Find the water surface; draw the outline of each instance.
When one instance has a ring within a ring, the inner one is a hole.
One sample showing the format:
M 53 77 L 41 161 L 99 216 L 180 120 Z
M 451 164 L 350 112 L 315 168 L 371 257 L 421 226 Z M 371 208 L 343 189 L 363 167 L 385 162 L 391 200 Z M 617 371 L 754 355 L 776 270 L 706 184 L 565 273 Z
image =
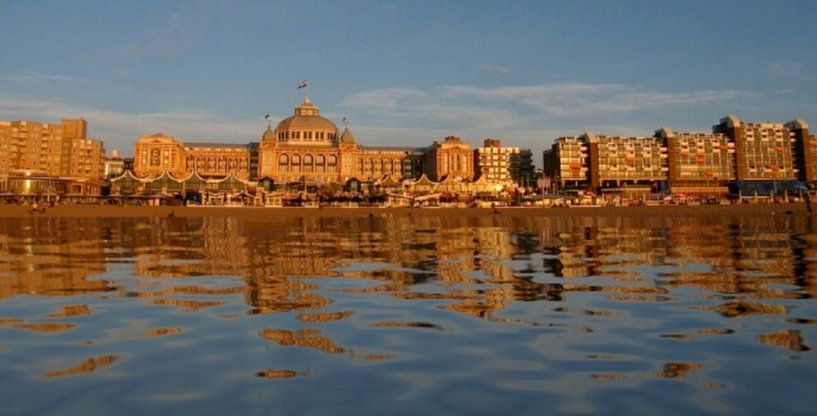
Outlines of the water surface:
M 701 217 L 697 218 L 417 218 L 405 217 L 309 218 L 263 222 L 226 218 L 97 219 L 43 218 L 0 218 L 0 399 L 4 414 L 162 413 L 167 414 L 430 414 L 653 413 L 813 413 L 817 402 L 817 329 L 817 237 L 806 215 Z

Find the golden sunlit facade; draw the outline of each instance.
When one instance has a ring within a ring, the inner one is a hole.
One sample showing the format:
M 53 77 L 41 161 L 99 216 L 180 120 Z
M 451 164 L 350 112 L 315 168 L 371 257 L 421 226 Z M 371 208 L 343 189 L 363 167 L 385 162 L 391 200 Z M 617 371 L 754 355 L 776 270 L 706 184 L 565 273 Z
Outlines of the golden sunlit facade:
M 344 182 L 353 178 L 361 180 L 374 180 L 388 175 L 398 180 L 419 176 L 422 168 L 421 163 L 424 148 L 380 147 L 366 147 L 359 145 L 348 127 L 341 134 L 333 122 L 321 116 L 319 108 L 310 101 L 308 96 L 301 105 L 295 108 L 293 115 L 282 120 L 275 129 L 269 128 L 264 132 L 260 142 L 259 167 L 258 177 L 271 179 L 277 183 L 297 182 L 316 183 Z
M 14 171 L 24 171 L 51 176 L 70 176 L 91 179 L 101 179 L 103 175 L 104 147 L 102 141 L 87 139 L 87 121 L 81 119 L 63 119 L 61 124 L 42 123 L 33 121 L 0 121 L 0 174 L 10 174 Z
M 60 124 L 55 124 L 21 120 L 15 121 L 0 121 L 0 187 L 4 191 L 11 191 L 22 194 L 51 193 L 98 193 L 104 174 L 104 147 L 102 141 L 87 138 L 87 121 L 81 119 L 63 119 Z
M 474 180 L 474 163 L 471 146 L 460 138 L 455 136 L 449 136 L 444 139 L 442 143 L 435 141 L 424 154 L 424 173 L 433 181 L 440 181 L 448 177 L 462 179 L 468 181 Z
M 249 179 L 251 175 L 251 145 L 239 144 L 209 143 L 183 143 L 174 137 L 160 133 L 142 137 L 136 142 L 134 160 L 134 174 L 139 177 L 157 177 L 167 172 L 177 178 L 185 178 L 196 172 L 201 175 L 226 177 L 231 174 L 241 179 Z

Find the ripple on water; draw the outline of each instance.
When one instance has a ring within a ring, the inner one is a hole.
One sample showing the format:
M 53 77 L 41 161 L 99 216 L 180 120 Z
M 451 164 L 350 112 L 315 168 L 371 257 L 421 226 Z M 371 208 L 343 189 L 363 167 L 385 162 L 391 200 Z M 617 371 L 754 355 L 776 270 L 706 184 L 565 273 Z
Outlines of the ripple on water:
M 0 401 L 15 404 L 14 413 L 37 413 L 41 402 L 58 403 L 54 412 L 119 405 L 120 413 L 223 413 L 238 409 L 306 414 L 409 411 L 418 413 L 505 414 L 547 412 L 672 413 L 729 410 L 734 412 L 803 413 L 817 406 L 817 397 L 811 394 L 817 374 L 814 325 L 817 314 L 817 237 L 804 217 L 721 216 L 709 217 L 603 218 L 560 216 L 521 218 L 503 214 L 501 218 L 452 218 L 393 216 L 366 218 L 285 218 L 273 224 L 228 217 L 113 219 L 0 219 L 0 374 L 5 382 Z M 120 399 L 122 383 L 106 383 L 118 369 L 128 376 L 129 398 Z M 349 402 L 348 397 L 367 397 L 365 403 Z
M 53 371 L 43 374 L 43 377 L 48 378 L 55 378 L 70 377 L 98 371 L 115 363 L 119 359 L 113 355 L 103 355 L 101 356 L 89 358 L 74 366 L 67 368 Z

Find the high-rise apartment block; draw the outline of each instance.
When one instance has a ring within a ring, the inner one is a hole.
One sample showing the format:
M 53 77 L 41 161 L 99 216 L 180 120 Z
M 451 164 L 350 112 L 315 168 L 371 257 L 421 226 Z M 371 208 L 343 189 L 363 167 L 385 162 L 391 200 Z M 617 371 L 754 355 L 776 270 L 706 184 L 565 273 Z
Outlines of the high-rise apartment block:
M 566 137 L 557 139 L 549 150 L 544 152 L 544 174 L 564 187 L 584 188 L 599 192 L 627 189 L 640 189 L 649 184 L 652 191 L 667 185 L 675 192 L 702 193 L 726 193 L 728 184 L 772 182 L 786 183 L 798 180 L 813 183 L 817 172 L 817 140 L 809 134 L 807 124 L 800 119 L 787 123 L 747 123 L 730 114 L 719 121 L 711 133 L 679 133 L 663 127 L 650 138 L 596 136 L 588 133 L 578 138 Z
M 798 178 L 798 170 L 795 164 L 795 132 L 789 129 L 786 124 L 776 123 L 745 123 L 732 115 L 722 118 L 719 124 L 713 127 L 714 132 L 726 134 L 734 143 L 736 151 L 735 155 L 736 177 L 737 181 L 770 180 L 794 180 Z
M 589 174 L 590 168 L 588 156 L 589 154 L 589 144 L 583 138 L 575 137 L 561 137 L 556 139 L 550 150 L 545 150 L 544 155 L 543 173 L 559 182 L 561 186 L 575 187 L 576 188 L 589 186 Z
M 533 174 L 532 155 L 530 151 L 516 147 L 502 147 L 500 139 L 485 139 L 482 147 L 474 149 L 474 174 L 476 178 L 483 178 L 488 181 L 494 183 L 514 184 L 524 186 L 533 183 Z
M 701 187 L 705 191 L 707 187 L 721 187 L 728 181 L 735 180 L 735 144 L 727 135 L 716 133 L 683 133 L 675 132 L 668 128 L 664 127 L 656 132 L 655 136 L 663 141 L 667 148 L 668 173 L 667 177 L 670 186 L 674 191 L 689 193 L 697 191 Z M 726 192 L 723 187 L 719 192 Z
M 73 177 L 91 179 L 101 179 L 103 175 L 103 167 L 104 149 L 102 141 L 87 138 L 87 122 L 83 119 L 64 119 L 61 124 L 53 124 L 30 121 L 0 121 L 0 173 L 10 175 L 23 170 L 30 174 L 51 176 Z

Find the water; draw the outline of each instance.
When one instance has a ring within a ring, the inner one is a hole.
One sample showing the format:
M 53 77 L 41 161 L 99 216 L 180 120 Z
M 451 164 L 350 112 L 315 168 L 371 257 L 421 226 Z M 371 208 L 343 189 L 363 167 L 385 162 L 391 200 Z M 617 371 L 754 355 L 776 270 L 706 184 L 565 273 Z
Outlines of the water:
M 817 237 L 807 216 L 783 215 L 698 218 L 429 218 L 389 217 L 284 219 L 259 222 L 229 218 L 108 219 L 0 218 L 0 398 L 3 414 L 228 414 L 525 414 L 591 412 L 608 413 L 732 413 L 813 414 L 817 400 L 817 329 Z

